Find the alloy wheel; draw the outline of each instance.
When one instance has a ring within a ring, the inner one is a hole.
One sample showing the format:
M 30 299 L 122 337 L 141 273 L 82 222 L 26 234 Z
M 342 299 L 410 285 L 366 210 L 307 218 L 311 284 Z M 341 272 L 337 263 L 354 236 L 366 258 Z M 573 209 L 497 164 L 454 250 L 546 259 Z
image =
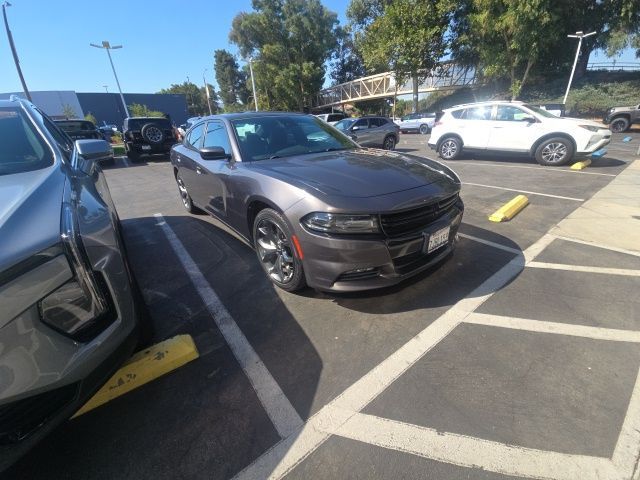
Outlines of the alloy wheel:
M 553 142 L 546 145 L 543 149 L 541 155 L 544 160 L 549 163 L 557 163 L 562 162 L 565 158 L 567 154 L 567 147 L 565 144 L 558 142 Z
M 190 198 L 186 187 L 181 177 L 179 175 L 176 179 L 178 186 L 181 199 L 185 208 L 189 209 L 190 207 Z
M 149 127 L 145 132 L 149 141 L 156 143 L 159 143 L 162 139 L 162 135 L 163 137 L 162 131 L 156 127 Z
M 383 148 L 386 150 L 393 150 L 393 149 L 395 146 L 395 141 L 393 137 L 389 136 L 384 141 Z
M 274 280 L 280 283 L 286 283 L 292 280 L 295 273 L 295 265 L 291 243 L 281 228 L 274 222 L 268 219 L 263 219 L 257 224 L 256 235 L 256 244 L 259 258 L 267 274 Z
M 616 119 L 610 124 L 610 128 L 612 132 L 616 133 L 620 133 L 625 131 L 627 127 L 627 121 L 619 118 L 620 119 Z
M 440 146 L 440 153 L 442 157 L 446 159 L 450 159 L 455 157 L 458 151 L 458 146 L 454 140 L 447 140 Z

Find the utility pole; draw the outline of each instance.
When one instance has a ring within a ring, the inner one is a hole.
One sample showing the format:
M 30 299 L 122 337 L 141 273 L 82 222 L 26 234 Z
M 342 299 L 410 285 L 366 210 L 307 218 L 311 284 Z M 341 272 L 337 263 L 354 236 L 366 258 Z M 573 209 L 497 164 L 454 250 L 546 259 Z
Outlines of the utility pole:
M 587 34 L 584 34 L 583 31 L 579 31 L 574 35 L 567 35 L 568 38 L 578 38 L 579 41 L 572 69 L 566 91 L 563 101 L 563 104 L 567 104 L 566 103 L 571 86 L 579 56 L 581 49 L 582 39 L 596 34 L 596 32 L 591 32 Z
M 205 75 L 205 74 L 207 70 L 206 68 L 203 72 L 203 81 L 207 100 L 209 112 L 210 115 L 212 115 L 212 108 L 208 86 Z
M 115 78 L 126 117 L 130 117 L 130 115 L 122 91 L 111 56 L 110 50 L 115 49 L 121 49 L 123 45 L 111 46 L 108 41 L 103 41 L 101 45 L 91 43 L 90 46 L 97 48 L 104 49 L 108 52 L 107 53 L 113 73 Z
M 254 75 L 252 65 L 252 60 L 253 60 L 250 56 L 248 60 L 249 65 L 252 84 L 253 96 L 254 97 L 255 111 L 258 111 L 258 102 L 256 93 L 256 89 Z
M 32 102 L 32 99 L 23 76 L 18 57 L 17 53 L 13 39 L 12 34 L 9 28 L 6 11 L 6 7 L 12 6 L 8 1 L 3 1 L 2 6 L 5 27 L 8 39 L 12 53 L 14 61 L 22 86 L 25 95 L 30 102 Z

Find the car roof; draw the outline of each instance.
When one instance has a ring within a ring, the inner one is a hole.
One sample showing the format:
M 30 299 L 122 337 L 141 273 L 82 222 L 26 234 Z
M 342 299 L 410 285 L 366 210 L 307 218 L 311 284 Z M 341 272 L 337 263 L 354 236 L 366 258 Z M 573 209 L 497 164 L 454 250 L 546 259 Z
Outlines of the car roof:
M 503 104 L 522 105 L 525 103 L 521 101 L 499 100 L 493 100 L 491 101 L 475 102 L 463 104 L 456 105 L 442 110 L 445 111 L 456 110 L 462 108 L 466 108 L 480 106 L 487 106 L 499 104 Z
M 224 119 L 231 120 L 253 118 L 257 118 L 267 116 L 312 116 L 314 115 L 295 112 L 269 111 L 246 111 L 244 112 L 228 113 L 205 116 L 197 119 L 203 121 L 207 120 Z
M 30 104 L 27 100 L 17 96 L 18 95 L 10 95 L 9 98 L 5 99 L 0 99 L 0 107 L 12 107 L 24 105 L 28 105 Z

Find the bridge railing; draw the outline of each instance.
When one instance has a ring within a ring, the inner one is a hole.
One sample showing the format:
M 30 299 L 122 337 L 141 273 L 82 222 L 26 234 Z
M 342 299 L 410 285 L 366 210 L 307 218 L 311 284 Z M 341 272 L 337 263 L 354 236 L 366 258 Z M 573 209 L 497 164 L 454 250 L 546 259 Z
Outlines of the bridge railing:
M 395 95 L 404 95 L 412 93 L 412 78 L 402 83 L 397 82 L 394 72 L 384 72 L 326 88 L 317 93 L 313 98 L 313 107 L 322 107 L 378 98 L 391 97 Z M 476 71 L 474 67 L 467 67 L 452 63 L 444 63 L 431 71 L 424 79 L 419 82 L 418 89 L 420 93 L 457 88 L 476 84 Z
M 640 62 L 595 62 L 587 64 L 587 70 L 592 71 L 640 71 Z

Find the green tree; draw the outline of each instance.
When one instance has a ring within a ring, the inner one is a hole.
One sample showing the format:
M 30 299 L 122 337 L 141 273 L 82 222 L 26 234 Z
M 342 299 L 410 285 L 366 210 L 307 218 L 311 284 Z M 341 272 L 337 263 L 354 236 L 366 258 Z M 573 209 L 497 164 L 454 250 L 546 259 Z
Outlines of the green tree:
M 62 115 L 67 119 L 73 119 L 77 118 L 77 115 L 75 109 L 69 104 L 63 104 L 62 107 Z
M 156 93 L 165 94 L 184 94 L 187 102 L 188 111 L 191 116 L 199 116 L 208 115 L 209 109 L 204 86 L 200 87 L 194 83 L 187 81 L 180 84 L 173 84 L 168 88 L 163 89 Z M 208 85 L 211 99 L 213 113 L 216 113 L 218 109 L 217 102 L 217 95 L 212 85 Z
M 134 104 L 128 105 L 129 114 L 133 117 L 164 117 L 164 113 L 160 111 L 150 110 L 147 105 L 141 104 Z
M 95 125 L 97 125 L 97 120 L 95 116 L 90 112 L 85 115 L 84 119 L 91 122 Z
M 336 32 L 337 46 L 331 58 L 331 67 L 330 76 L 334 84 L 341 84 L 367 75 L 367 71 L 364 65 L 364 62 L 359 52 L 356 48 L 353 36 L 349 27 L 337 27 Z
M 444 0 L 423 1 L 419 0 L 398 0 L 385 6 L 383 13 L 365 25 L 360 46 L 366 67 L 375 68 L 382 64 L 386 64 L 389 70 L 394 71 L 398 82 L 402 83 L 409 78 L 413 78 L 413 110 L 417 110 L 418 98 L 418 79 L 427 77 L 431 70 L 436 67 L 446 53 L 447 42 L 445 36 L 449 27 L 451 12 L 451 2 Z
M 241 105 L 247 103 L 250 96 L 247 86 L 247 76 L 245 72 L 240 69 L 233 55 L 226 50 L 221 49 L 214 52 L 214 62 L 215 74 L 219 89 L 219 95 L 226 111 L 236 111 L 245 108 Z
M 337 15 L 324 7 L 319 0 L 253 0 L 251 13 L 242 12 L 234 18 L 229 39 L 238 46 L 243 57 L 251 56 L 254 60 L 253 65 L 260 109 L 303 110 L 305 105 L 309 103 L 312 94 L 320 90 L 324 81 L 325 65 L 336 45 L 335 29 L 337 25 Z

